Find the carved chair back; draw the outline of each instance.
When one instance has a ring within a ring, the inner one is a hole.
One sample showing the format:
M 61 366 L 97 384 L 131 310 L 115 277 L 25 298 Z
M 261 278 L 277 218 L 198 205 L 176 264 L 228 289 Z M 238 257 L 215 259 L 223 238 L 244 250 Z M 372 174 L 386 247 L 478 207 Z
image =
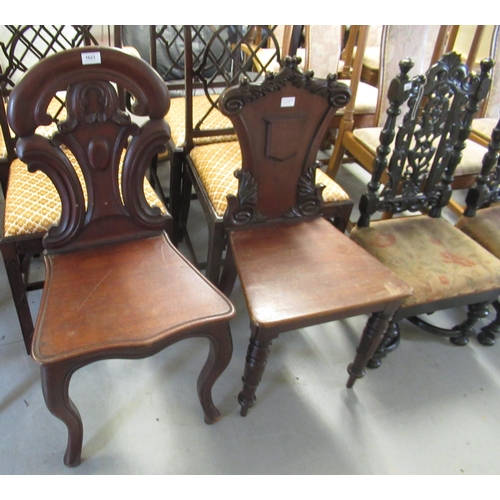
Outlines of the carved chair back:
M 358 223 L 361 228 L 369 225 L 371 215 L 378 211 L 397 214 L 408 210 L 414 212 L 428 209 L 431 217 L 439 217 L 443 207 L 447 205 L 451 197 L 451 184 L 455 170 L 460 161 L 466 140 L 470 133 L 473 116 L 478 111 L 480 103 L 487 95 L 491 82 L 489 74 L 494 62 L 490 59 L 482 61 L 480 74 L 470 73 L 457 53 L 447 53 L 424 74 L 410 78 L 409 73 L 414 64 L 409 58 L 400 62 L 400 74 L 391 82 L 388 95 L 390 105 L 387 111 L 387 119 L 380 135 L 380 145 L 373 163 L 372 177 L 367 191 L 362 197 L 359 205 L 361 214 Z M 408 108 L 403 114 L 401 126 L 396 131 L 396 122 L 404 103 Z M 388 181 L 381 187 L 380 180 L 384 173 L 388 173 Z
M 165 228 L 168 218 L 158 207 L 151 208 L 145 198 L 143 183 L 145 172 L 153 156 L 164 150 L 169 137 L 169 128 L 164 119 L 169 106 L 169 94 L 163 81 L 149 65 L 140 59 L 111 48 L 77 48 L 52 55 L 39 63 L 15 86 L 8 103 L 8 117 L 10 125 L 18 136 L 17 151 L 21 160 L 28 164 L 30 171 L 41 170 L 52 180 L 61 198 L 62 212 L 59 224 L 51 228 L 44 239 L 44 247 L 50 251 L 71 250 L 94 244 L 140 237 Z M 140 127 L 133 122 L 130 115 L 120 109 L 116 86 L 126 89 L 135 99 L 134 114 L 150 118 Z M 66 92 L 67 118 L 59 120 L 48 112 L 48 106 L 58 92 Z M 35 132 L 39 126 L 46 126 L 57 122 L 57 131 L 50 139 Z M 73 157 L 81 170 L 81 176 L 73 166 Z
M 231 118 L 238 136 L 242 154 L 242 168 L 235 173 L 239 180 L 238 196 L 228 196 L 228 208 L 225 215 L 227 227 L 241 227 L 251 223 L 321 215 L 322 187 L 315 185 L 316 156 L 323 136 L 335 112 L 349 101 L 350 93 L 348 86 L 337 82 L 336 77 L 330 75 L 328 79 L 313 78 L 312 72 L 302 72 L 298 67 L 300 59 L 287 57 L 281 73 L 269 74 L 262 83 L 252 83 L 246 80 L 222 93 L 219 105 L 221 112 Z
M 224 25 L 220 26 L 210 26 L 211 34 L 202 50 L 195 50 L 200 39 L 196 26 L 184 26 L 186 91 L 186 143 L 189 151 L 198 139 L 217 136 L 230 136 L 234 134 L 234 130 L 229 120 L 217 120 L 219 96 L 222 91 L 229 86 L 237 84 L 242 77 L 254 82 L 264 79 L 266 72 L 270 70 L 273 59 L 281 61 L 280 41 L 275 33 L 279 26 L 257 25 L 240 26 L 234 25 Z M 206 111 L 199 117 L 193 120 L 193 96 L 201 91 L 207 101 Z M 266 56 L 262 57 L 262 48 L 266 48 Z

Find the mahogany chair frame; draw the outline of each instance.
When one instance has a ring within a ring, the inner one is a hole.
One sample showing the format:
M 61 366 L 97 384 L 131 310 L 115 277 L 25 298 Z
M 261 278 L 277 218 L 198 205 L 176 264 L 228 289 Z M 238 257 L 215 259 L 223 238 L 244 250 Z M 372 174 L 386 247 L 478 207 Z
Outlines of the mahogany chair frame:
M 233 120 L 242 149 L 242 169 L 234 173 L 239 180 L 238 196 L 228 196 L 228 207 L 224 219 L 228 234 L 229 246 L 220 287 L 229 296 L 238 273 L 248 308 L 251 325 L 251 336 L 247 354 L 242 390 L 238 397 L 243 417 L 256 402 L 255 393 L 267 363 L 271 342 L 283 332 L 361 314 L 371 314 L 361 339 L 354 362 L 349 367 L 348 388 L 364 374 L 364 367 L 377 347 L 395 310 L 411 290 L 405 283 L 356 245 L 345 235 L 322 217 L 322 186 L 315 183 L 316 156 L 325 131 L 337 109 L 345 105 L 350 97 L 349 89 L 332 75 L 327 80 L 314 78 L 311 72 L 302 73 L 298 68 L 298 60 L 287 58 L 283 70 L 259 84 L 243 81 L 239 86 L 227 89 L 221 96 L 221 111 Z M 362 272 L 354 270 L 358 264 Z
M 69 396 L 70 379 L 75 370 L 95 361 L 112 358 L 142 358 L 156 353 L 175 342 L 192 337 L 206 337 L 210 347 L 207 360 L 200 373 L 197 388 L 206 423 L 213 423 L 220 419 L 220 413 L 213 403 L 211 392 L 213 385 L 230 361 L 232 348 L 229 320 L 235 313 L 232 304 L 175 249 L 165 232 L 171 221 L 171 216 L 148 204 L 142 187 L 145 173 L 153 156 L 165 150 L 170 131 L 164 119 L 170 101 L 168 91 L 160 77 L 146 62 L 113 48 L 76 48 L 48 57 L 29 71 L 12 92 L 8 107 L 10 125 L 19 137 L 16 150 L 31 172 L 42 170 L 56 186 L 62 200 L 62 215 L 58 225 L 51 228 L 44 238 L 47 278 L 34 334 L 32 356 L 40 365 L 44 398 L 49 410 L 67 426 L 68 440 L 64 461 L 67 466 L 78 465 L 81 458 L 83 427 L 79 413 Z M 48 122 L 45 110 L 53 95 L 67 89 L 67 119 L 58 124 L 58 131 L 50 140 L 35 133 L 38 126 Z M 134 114 L 147 117 L 141 128 L 121 109 L 114 85 L 123 88 L 134 97 Z M 87 195 L 86 201 L 81 183 L 67 156 L 67 150 L 74 154 L 83 173 Z M 120 177 L 121 156 L 124 152 L 123 169 Z

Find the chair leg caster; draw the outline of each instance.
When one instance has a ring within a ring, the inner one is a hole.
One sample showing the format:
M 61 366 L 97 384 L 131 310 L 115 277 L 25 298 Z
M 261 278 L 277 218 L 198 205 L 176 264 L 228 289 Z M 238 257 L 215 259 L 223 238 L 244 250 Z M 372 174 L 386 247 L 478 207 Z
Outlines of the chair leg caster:
M 468 344 L 469 343 L 469 339 L 468 337 L 464 335 L 459 335 L 461 336 L 451 337 L 449 338 L 450 342 L 458 346 L 464 346 Z
M 251 399 L 250 400 L 246 400 L 241 392 L 238 396 L 238 401 L 241 407 L 240 414 L 243 417 L 247 416 L 249 408 L 253 407 L 254 406 L 256 401 L 256 397 L 255 396 Z
M 493 346 L 496 342 L 495 335 L 487 330 L 488 329 L 484 329 L 477 335 L 477 339 L 481 345 L 486 346 Z

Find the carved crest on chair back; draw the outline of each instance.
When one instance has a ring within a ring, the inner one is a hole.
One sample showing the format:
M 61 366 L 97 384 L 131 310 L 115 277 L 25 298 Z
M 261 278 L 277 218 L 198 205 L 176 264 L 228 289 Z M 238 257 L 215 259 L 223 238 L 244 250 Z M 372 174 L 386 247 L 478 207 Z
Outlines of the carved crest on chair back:
M 278 74 L 268 73 L 263 83 L 251 83 L 244 77 L 239 86 L 229 88 L 221 94 L 219 105 L 221 112 L 230 117 L 236 129 L 242 151 L 242 170 L 235 173 L 239 180 L 238 196 L 228 196 L 228 208 L 225 218 L 229 226 L 238 226 L 280 218 L 288 219 L 321 215 L 323 185 L 315 185 L 316 156 L 326 127 L 337 109 L 346 105 L 350 98 L 350 92 L 347 86 L 338 82 L 335 76 L 331 75 L 326 79 L 315 79 L 313 71 L 303 72 L 299 69 L 300 57 L 287 57 L 283 68 Z
M 491 83 L 489 74 L 494 62 L 490 58 L 481 62 L 481 72 L 477 74 L 469 72 L 457 53 L 447 53 L 424 74 L 411 78 L 407 75 L 413 66 L 412 60 L 403 60 L 400 64 L 400 74 L 392 81 L 388 94 L 390 105 L 387 111 L 387 119 L 380 136 L 380 143 L 373 166 L 373 175 L 366 194 L 362 197 L 360 207 L 362 214 L 357 225 L 368 226 L 370 215 L 378 211 L 397 213 L 429 209 L 429 215 L 439 217 L 442 209 L 450 200 L 454 172 L 461 159 L 466 140 L 470 133 L 473 116 L 478 111 L 480 102 L 486 97 Z M 379 194 L 380 182 L 383 175 L 388 175 L 388 181 Z M 402 123 L 396 131 L 397 116 L 404 111 Z M 406 110 L 401 109 L 406 103 Z
M 12 92 L 8 110 L 11 126 L 18 135 L 18 154 L 31 171 L 41 170 L 52 180 L 61 198 L 62 212 L 59 224 L 51 228 L 44 241 L 45 247 L 50 250 L 74 248 L 91 243 L 95 237 L 104 233 L 112 241 L 150 230 L 162 230 L 166 221 L 158 207 L 151 208 L 145 198 L 143 185 L 145 172 L 152 157 L 165 149 L 169 136 L 169 128 L 163 118 L 169 107 L 168 91 L 157 73 L 146 62 L 117 50 L 102 48 L 98 50 L 75 49 L 51 56 L 27 73 Z M 48 124 L 54 119 L 47 112 L 48 105 L 56 92 L 67 91 L 67 119 L 58 123 L 58 130 L 50 140 L 35 133 L 38 126 Z M 123 87 L 135 97 L 138 113 L 151 118 L 141 127 L 132 122 L 130 116 L 120 109 L 115 85 Z M 89 57 L 96 57 L 100 63 L 85 65 Z M 44 86 L 32 87 L 34 81 L 45 81 Z M 79 177 L 77 167 L 82 170 Z

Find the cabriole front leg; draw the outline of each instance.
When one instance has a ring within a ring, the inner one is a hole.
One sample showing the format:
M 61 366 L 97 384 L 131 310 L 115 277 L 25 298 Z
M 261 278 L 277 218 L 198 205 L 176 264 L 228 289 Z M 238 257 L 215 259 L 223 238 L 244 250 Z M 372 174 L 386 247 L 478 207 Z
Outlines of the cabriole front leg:
M 198 396 L 205 415 L 205 422 L 210 425 L 220 420 L 221 414 L 214 404 L 212 397 L 212 389 L 214 384 L 227 367 L 231 359 L 233 347 L 229 324 L 224 324 L 214 325 L 211 332 L 207 336 L 209 343 L 209 353 L 206 362 L 199 375 L 197 384 Z
M 69 396 L 69 385 L 72 375 L 77 368 L 66 364 L 57 364 L 55 365 L 46 365 L 41 367 L 41 377 L 43 394 L 47 407 L 52 414 L 58 418 L 66 425 L 68 432 L 68 439 L 66 451 L 64 457 L 64 464 L 69 467 L 76 466 L 80 464 L 83 436 L 83 424 L 78 410 L 72 401 Z

